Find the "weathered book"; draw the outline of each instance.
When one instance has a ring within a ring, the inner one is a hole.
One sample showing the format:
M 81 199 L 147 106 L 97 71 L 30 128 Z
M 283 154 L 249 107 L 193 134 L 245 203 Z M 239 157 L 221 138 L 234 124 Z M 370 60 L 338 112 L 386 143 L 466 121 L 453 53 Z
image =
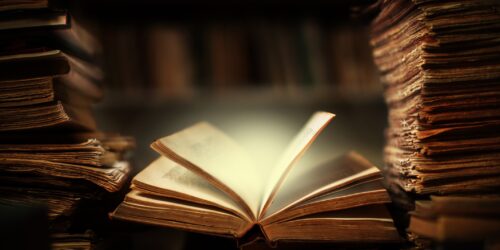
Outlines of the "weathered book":
M 134 145 L 134 139 L 117 135 L 100 133 L 42 133 L 44 134 L 23 132 L 1 135 L 0 154 L 0 205 L 33 207 L 42 204 L 46 209 L 50 232 L 67 232 L 67 229 L 94 224 L 83 218 L 105 218 L 106 213 L 117 204 L 111 204 L 113 199 L 106 200 L 118 194 L 129 180 L 130 167 L 127 154 Z
M 93 241 L 95 237 L 91 230 L 83 233 L 62 233 L 52 234 L 51 237 L 52 242 L 51 243 L 51 249 L 57 250 L 70 249 L 92 250 L 95 247 Z
M 500 87 L 498 83 L 500 78 L 499 35 L 500 15 L 498 11 L 499 2 L 475 0 L 468 1 L 458 0 L 448 1 L 392 0 L 381 1 L 381 11 L 372 23 L 372 42 L 374 59 L 382 75 L 381 78 L 385 85 L 385 97 L 389 110 L 388 115 L 387 144 L 385 150 L 385 159 L 389 174 L 398 177 L 391 179 L 404 190 L 420 195 L 438 194 L 489 193 L 496 193 L 500 184 L 500 153 Z
M 92 130 L 96 127 L 91 111 L 91 105 L 102 97 L 102 93 L 96 82 L 101 75 L 100 71 L 90 64 L 57 51 L 57 64 L 61 63 L 69 68 L 67 74 L 55 77 L 49 74 L 43 73 L 43 77 L 1 81 L 0 108 L 0 131 L 9 131 L 51 127 L 67 127 Z M 46 59 L 36 58 L 37 64 L 51 65 Z M 20 70 L 26 70 L 21 67 L 16 70 L 11 69 L 11 73 Z M 2 60 L 6 58 L 0 55 L 0 65 L 3 65 Z M 11 58 L 7 64 L 18 62 Z
M 298 163 L 304 153 L 335 115 L 325 112 L 316 112 L 292 141 L 274 166 L 265 166 L 253 163 L 254 159 L 236 142 L 223 132 L 206 122 L 201 122 L 174 134 L 159 139 L 152 143 L 151 147 L 162 155 L 136 176 L 132 182 L 132 190 L 111 216 L 113 218 L 148 224 L 158 225 L 211 234 L 240 238 L 246 237 L 251 229 L 258 228 L 269 242 L 292 240 L 351 242 L 355 241 L 372 242 L 386 242 L 397 241 L 399 237 L 390 215 L 384 205 L 390 201 L 387 191 L 383 188 L 379 169 L 371 164 L 359 154 L 352 152 L 334 160 L 311 166 Z
M 416 209 L 412 213 L 409 229 L 408 230 L 421 236 L 439 241 L 459 241 L 463 242 L 472 241 L 483 241 L 491 239 L 497 239 L 500 235 L 500 196 L 496 195 L 464 196 L 432 196 L 430 201 L 416 201 Z
M 48 139 L 43 143 L 35 143 L 25 144 L 21 135 L 17 142 L 11 142 L 10 138 L 2 136 L 2 140 L 9 144 L 0 144 L 0 169 L 2 184 L 18 184 L 23 182 L 22 178 L 9 180 L 8 176 L 31 176 L 29 185 L 35 185 L 37 181 L 44 184 L 43 186 L 47 187 L 51 184 L 57 186 L 61 179 L 81 180 L 92 183 L 109 192 L 115 192 L 119 190 L 126 181 L 130 168 L 129 164 L 124 154 L 133 146 L 133 141 L 128 137 L 94 134 L 81 134 L 80 142 L 54 143 L 47 143 Z M 30 137 L 37 137 L 33 135 Z M 61 186 L 66 189 L 67 187 Z

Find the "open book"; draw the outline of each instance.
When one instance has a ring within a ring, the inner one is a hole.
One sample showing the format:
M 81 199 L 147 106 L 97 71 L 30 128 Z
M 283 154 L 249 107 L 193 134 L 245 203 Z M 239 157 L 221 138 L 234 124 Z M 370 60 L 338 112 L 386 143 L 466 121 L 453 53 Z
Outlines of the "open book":
M 159 139 L 152 143 L 152 148 L 162 155 L 136 176 L 132 182 L 132 190 L 125 199 L 111 215 L 113 218 L 150 224 L 167 226 L 193 231 L 241 238 L 257 225 L 268 241 L 286 240 L 349 241 L 375 242 L 396 241 L 400 238 L 384 205 L 390 201 L 387 191 L 383 188 L 379 170 L 360 155 L 352 152 L 332 161 L 322 164 L 308 167 L 299 171 L 290 171 L 315 139 L 335 115 L 325 112 L 316 112 L 292 141 L 274 166 L 263 166 L 253 165 L 252 158 L 243 148 L 225 134 L 206 122 L 199 123 L 169 136 Z

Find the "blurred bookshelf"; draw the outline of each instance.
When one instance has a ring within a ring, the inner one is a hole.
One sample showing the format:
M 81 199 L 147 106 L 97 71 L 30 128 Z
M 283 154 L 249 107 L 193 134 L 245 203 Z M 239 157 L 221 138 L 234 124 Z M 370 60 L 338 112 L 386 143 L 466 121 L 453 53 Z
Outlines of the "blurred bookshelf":
M 370 98 L 381 95 L 382 90 L 372 58 L 366 29 L 359 25 L 323 26 L 312 20 L 301 20 L 288 23 L 274 21 L 256 20 L 243 23 L 232 23 L 228 24 L 220 22 L 200 25 L 196 24 L 155 24 L 142 30 L 114 30 L 106 33 L 104 37 L 105 64 L 109 78 L 108 85 L 112 92 L 118 91 L 127 96 L 154 96 L 159 98 L 188 99 L 212 94 L 216 95 L 225 94 L 230 96 L 247 92 L 252 96 L 262 94 L 273 94 L 280 98 L 287 97 L 294 99 L 315 98 Z
M 362 15 L 356 12 L 374 1 L 293 1 L 289 2 L 273 1 L 212 1 L 208 2 L 194 1 L 111 1 L 103 3 L 95 1 L 76 2 L 73 7 L 93 22 L 98 29 L 103 49 L 103 67 L 106 76 L 105 85 L 108 93 L 107 98 L 120 100 L 124 96 L 128 100 L 140 102 L 143 98 L 164 101 L 187 101 L 210 96 L 218 98 L 241 98 L 251 100 L 269 97 L 301 102 L 310 100 L 361 101 L 365 99 L 379 99 L 382 95 L 382 86 L 379 82 L 377 69 L 373 63 L 368 36 L 367 14 Z

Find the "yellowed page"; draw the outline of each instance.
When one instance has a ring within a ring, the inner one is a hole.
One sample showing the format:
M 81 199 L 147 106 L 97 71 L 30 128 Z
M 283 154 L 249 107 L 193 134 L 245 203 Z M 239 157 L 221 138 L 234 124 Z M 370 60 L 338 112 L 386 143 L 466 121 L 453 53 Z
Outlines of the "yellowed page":
M 384 204 L 373 204 L 349 209 L 334 211 L 326 213 L 314 214 L 298 218 L 277 223 L 273 223 L 263 226 L 263 231 L 269 241 L 286 240 L 297 240 L 339 242 L 355 242 L 359 241 L 366 242 L 402 242 L 391 216 Z
M 289 145 L 288 147 L 276 165 L 271 170 L 268 181 L 264 190 L 264 194 L 261 198 L 261 205 L 259 211 L 259 216 L 264 213 L 266 209 L 273 200 L 276 193 L 287 176 L 288 173 L 293 165 L 303 154 L 315 139 L 331 120 L 336 115 L 326 112 L 316 112 L 309 120 Z
M 293 169 L 270 205 L 262 217 L 266 218 L 308 199 L 351 185 L 356 182 L 365 181 L 381 177 L 380 170 L 373 165 L 359 154 L 354 152 L 350 152 L 333 160 L 329 160 L 314 166 L 304 166 L 300 164 Z
M 267 217 L 259 222 L 260 225 L 266 225 L 283 221 L 287 221 L 296 218 L 325 212 L 336 211 L 374 204 L 379 204 L 390 203 L 391 200 L 387 191 L 384 187 L 381 178 L 372 180 L 348 186 L 342 189 L 333 191 L 304 201 L 286 209 Z M 272 209 L 269 207 L 268 212 Z
M 264 186 L 264 181 L 261 177 L 261 172 L 252 164 L 252 160 L 240 146 L 225 134 L 208 123 L 202 122 L 181 131 L 158 140 L 152 144 L 153 148 L 160 153 L 205 178 L 215 186 L 226 193 L 242 206 L 253 219 L 256 217 L 262 195 L 260 187 Z
M 215 187 L 205 179 L 164 156 L 160 156 L 147 167 L 132 179 L 133 189 L 147 192 L 162 196 L 186 200 L 192 202 L 216 206 L 234 213 L 243 218 L 250 219 L 243 208 L 239 205 L 225 193 Z
M 39 52 L 27 53 L 10 55 L 6 55 L 0 56 L 0 61 L 5 61 L 17 59 L 25 59 L 30 58 L 43 57 L 59 55 L 61 54 L 61 51 L 59 50 L 51 50 L 47 51 Z M 1 23 L 0 26 L 1 28 Z
M 205 233 L 224 235 L 235 237 L 242 237 L 244 234 L 253 224 L 231 213 L 214 207 L 180 201 L 162 197 L 152 196 L 148 194 L 133 190 L 126 195 L 124 200 L 115 210 L 111 215 L 111 218 L 137 222 L 144 224 L 149 224 L 177 228 L 177 229 L 195 231 Z

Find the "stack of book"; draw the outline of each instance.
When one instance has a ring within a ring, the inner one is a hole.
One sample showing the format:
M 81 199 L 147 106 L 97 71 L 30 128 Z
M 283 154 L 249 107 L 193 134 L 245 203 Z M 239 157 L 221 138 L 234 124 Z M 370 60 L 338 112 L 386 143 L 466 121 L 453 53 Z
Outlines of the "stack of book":
M 499 222 L 500 210 L 500 197 L 492 195 L 485 195 L 481 196 L 431 196 L 431 200 L 422 200 L 416 202 L 416 207 L 411 220 L 409 230 L 417 235 L 442 241 L 463 241 L 464 239 L 481 241 L 487 238 L 496 240 L 500 232 Z
M 97 217 L 106 218 L 107 212 L 107 198 L 121 189 L 127 181 L 130 169 L 126 153 L 135 145 L 131 138 L 99 132 L 91 112 L 91 107 L 101 96 L 99 84 L 102 74 L 94 61 L 99 52 L 98 44 L 89 31 L 80 26 L 63 8 L 51 6 L 45 1 L 9 1 L 0 4 L 1 19 L 0 24 L 1 47 L 0 56 L 0 204 L 11 206 L 45 206 L 48 212 L 49 232 L 53 234 L 53 247 L 78 245 L 91 246 L 87 231 L 93 227 L 92 223 Z
M 381 11 L 372 24 L 372 39 L 374 59 L 380 70 L 385 87 L 386 102 L 389 108 L 389 127 L 386 133 L 387 143 L 385 150 L 386 175 L 397 202 L 410 210 L 413 205 L 408 198 L 429 198 L 428 194 L 441 195 L 455 195 L 446 198 L 436 197 L 425 203 L 418 203 L 417 207 L 438 206 L 435 202 L 451 199 L 465 209 L 465 203 L 477 199 L 485 200 L 490 209 L 500 210 L 498 202 L 488 202 L 499 194 L 500 178 L 500 17 L 498 1 L 450 1 L 392 0 L 381 2 Z M 423 209 L 417 209 L 411 219 L 410 231 L 418 233 L 424 232 L 418 218 L 439 218 L 449 213 L 448 208 L 430 209 L 433 216 L 421 216 Z M 479 227 L 466 227 L 471 212 L 464 211 L 453 214 L 461 217 L 461 223 L 457 220 L 447 226 L 446 230 L 456 228 L 471 232 Z M 490 213 L 476 213 L 496 223 L 496 234 L 500 233 L 500 220 Z M 425 236 L 444 241 L 449 238 L 428 232 Z M 478 240 L 465 232 L 459 240 Z M 492 235 L 482 233 L 482 239 Z M 482 228 L 493 228 L 471 223 Z M 437 224 L 443 221 L 436 219 Z

